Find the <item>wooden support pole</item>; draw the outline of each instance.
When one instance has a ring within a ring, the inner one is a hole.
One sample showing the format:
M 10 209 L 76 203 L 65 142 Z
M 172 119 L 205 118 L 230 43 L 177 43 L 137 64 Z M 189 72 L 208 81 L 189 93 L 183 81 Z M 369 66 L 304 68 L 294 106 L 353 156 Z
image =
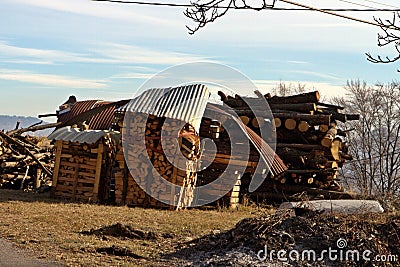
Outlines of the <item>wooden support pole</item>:
M 97 157 L 96 169 L 95 174 L 95 178 L 94 182 L 93 193 L 94 201 L 97 202 L 98 200 L 99 185 L 101 176 L 102 158 L 104 147 L 103 143 L 100 141 L 98 148 Z
M 55 189 L 57 185 L 59 172 L 60 167 L 61 157 L 63 146 L 63 141 L 61 140 L 57 140 L 55 145 L 56 149 L 55 160 L 55 164 L 53 174 L 52 187 Z

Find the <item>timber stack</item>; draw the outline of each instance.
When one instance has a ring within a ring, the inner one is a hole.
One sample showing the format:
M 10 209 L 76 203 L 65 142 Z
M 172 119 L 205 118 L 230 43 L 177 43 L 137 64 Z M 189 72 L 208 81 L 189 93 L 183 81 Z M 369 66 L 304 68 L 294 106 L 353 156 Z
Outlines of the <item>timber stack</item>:
M 224 111 L 219 105 L 209 104 L 200 127 L 200 137 L 204 139 L 211 139 L 213 143 L 207 142 L 203 145 L 202 162 L 202 169 L 198 174 L 198 186 L 207 186 L 199 197 L 198 201 L 215 199 L 215 196 L 224 196 L 212 204 L 216 205 L 235 208 L 240 202 L 243 197 L 243 191 L 246 181 L 244 178 L 255 174 L 257 169 L 263 173 L 267 171 L 267 166 L 258 164 L 261 161 L 266 163 L 269 167 L 270 175 L 274 177 L 279 177 L 285 173 L 287 168 L 283 162 L 271 147 L 256 132 L 246 125 L 239 119 Z M 213 120 L 208 118 L 218 118 L 218 120 Z
M 190 205 L 193 201 L 197 175 L 197 162 L 199 155 L 199 138 L 194 129 L 190 124 L 177 120 L 134 112 L 135 113 L 120 114 L 118 123 L 122 136 L 116 157 L 117 164 L 114 169 L 115 185 L 115 199 L 117 204 L 125 205 L 167 208 L 174 206 L 179 209 Z
M 52 192 L 53 196 L 75 201 L 99 203 L 107 203 L 110 197 L 111 170 L 114 163 L 117 134 L 111 131 L 99 130 L 84 130 L 69 126 L 58 129 L 49 136 L 50 139 L 55 141 L 55 163 L 52 184 L 53 189 Z
M 359 120 L 359 114 L 343 114 L 343 107 L 320 102 L 320 96 L 318 91 L 306 93 L 284 97 L 273 96 L 269 94 L 263 95 L 256 91 L 258 98 L 268 102 L 269 106 L 256 105 L 251 107 L 246 103 L 252 103 L 256 98 L 243 97 L 238 95 L 228 96 L 221 92 L 219 94 L 223 103 L 233 109 L 245 125 L 260 134 L 260 128 L 265 127 L 271 132 L 271 136 L 267 136 L 268 143 L 276 147 L 276 152 L 288 168 L 285 175 L 272 177 L 279 184 L 297 185 L 337 191 L 342 191 L 337 175 L 338 168 L 342 167 L 345 161 L 353 159 L 348 153 L 348 148 L 343 139 L 347 132 L 340 129 L 340 124 L 350 120 Z M 268 111 L 270 107 L 271 117 L 258 117 L 254 114 Z M 272 187 L 268 180 L 264 187 Z M 262 186 L 258 191 L 263 191 Z
M 51 185 L 51 178 L 52 174 L 50 170 L 52 169 L 54 162 L 52 151 L 52 147 L 46 138 L 42 138 L 27 136 L 23 136 L 18 134 L 6 133 L 0 131 L 0 188 L 9 189 L 31 190 L 40 188 L 42 186 L 47 186 Z

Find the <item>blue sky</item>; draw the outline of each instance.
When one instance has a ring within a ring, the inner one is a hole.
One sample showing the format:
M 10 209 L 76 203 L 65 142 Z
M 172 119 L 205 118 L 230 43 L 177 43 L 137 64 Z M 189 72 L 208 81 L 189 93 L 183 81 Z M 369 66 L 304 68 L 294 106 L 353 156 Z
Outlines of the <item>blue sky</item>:
M 184 8 L 154 7 L 116 4 L 83 0 L 0 0 L 0 85 L 1 91 L 0 114 L 35 116 L 53 111 L 73 93 L 79 99 L 96 99 L 113 100 L 130 98 L 146 79 L 168 67 L 186 62 L 203 61 L 216 62 L 234 67 L 252 79 L 261 91 L 266 92 L 280 81 L 307 83 L 309 88 L 318 89 L 327 96 L 343 94 L 343 85 L 350 79 L 359 79 L 374 83 L 378 81 L 387 82 L 398 79 L 397 64 L 378 65 L 367 62 L 364 53 L 368 52 L 393 55 L 392 49 L 379 49 L 376 45 L 376 39 L 379 28 L 314 12 L 254 11 L 230 11 L 227 15 L 204 28 L 194 35 L 188 35 L 185 25 L 193 23 L 183 15 Z M 314 0 L 297 0 L 302 3 L 320 7 L 363 7 L 336 0 L 318 1 Z M 387 5 L 400 6 L 397 1 L 379 1 L 353 0 L 357 4 L 383 8 Z M 350 13 L 347 14 L 372 21 L 372 15 L 390 18 L 391 13 Z M 188 3 L 190 0 L 167 0 L 176 3 Z M 278 2 L 278 6 L 288 6 Z

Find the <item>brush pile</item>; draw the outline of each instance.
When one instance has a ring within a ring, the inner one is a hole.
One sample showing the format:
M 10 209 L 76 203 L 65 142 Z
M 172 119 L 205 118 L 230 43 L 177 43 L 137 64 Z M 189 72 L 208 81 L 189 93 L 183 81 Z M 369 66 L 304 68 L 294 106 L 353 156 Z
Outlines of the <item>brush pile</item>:
M 283 266 L 283 263 L 278 261 L 277 256 L 278 251 L 283 250 L 287 253 L 280 256 L 288 258 L 284 265 L 291 266 L 382 266 L 384 265 L 375 265 L 374 257 L 379 256 L 385 261 L 384 266 L 394 266 L 398 266 L 400 249 L 398 245 L 400 241 L 400 216 L 385 214 L 369 214 L 348 215 L 336 214 L 322 214 L 310 213 L 303 216 L 296 216 L 290 211 L 272 215 L 266 215 L 254 218 L 248 218 L 241 221 L 230 231 L 213 233 L 186 243 L 184 248 L 179 251 L 167 256 L 186 260 L 196 266 Z M 301 258 L 302 252 L 312 251 L 316 254 L 310 253 L 311 260 Z M 362 257 L 363 252 L 368 250 L 372 252 L 368 256 L 370 260 L 366 260 Z M 332 251 L 332 257 L 336 255 L 336 260 L 332 260 L 324 250 L 329 250 L 330 247 Z M 357 254 L 349 254 L 349 251 L 359 251 L 359 257 L 357 261 Z M 301 254 L 290 253 L 294 250 Z
M 46 186 L 50 185 L 52 176 L 51 169 L 53 168 L 54 162 L 52 151 L 52 147 L 49 141 L 45 138 L 17 135 L 19 134 L 10 135 L 0 131 L 0 188 L 9 189 L 19 189 L 30 190 L 38 188 L 42 186 Z

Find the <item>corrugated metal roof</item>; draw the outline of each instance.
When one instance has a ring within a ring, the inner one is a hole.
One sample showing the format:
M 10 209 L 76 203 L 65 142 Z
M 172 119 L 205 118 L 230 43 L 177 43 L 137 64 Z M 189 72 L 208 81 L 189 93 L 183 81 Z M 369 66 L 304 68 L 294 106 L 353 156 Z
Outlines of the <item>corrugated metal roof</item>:
M 61 115 L 58 116 L 58 122 L 62 122 L 63 123 L 84 112 L 89 110 L 93 108 L 93 106 L 99 101 L 97 100 L 88 100 L 84 101 L 81 101 L 77 102 L 72 106 L 70 111 Z
M 210 94 L 209 89 L 204 85 L 197 84 L 191 85 L 170 88 L 156 88 L 147 90 L 137 97 L 131 100 L 125 108 L 127 112 L 137 112 L 175 119 L 187 122 L 191 124 L 198 130 L 200 126 L 202 116 L 203 116 Z
M 84 143 L 89 144 L 93 144 L 100 140 L 103 137 L 111 133 L 115 133 L 110 131 L 102 130 L 88 130 L 82 131 L 77 128 L 73 128 L 69 126 L 58 129 L 48 136 L 48 139 L 53 140 L 60 140 L 72 142 Z
M 98 130 L 106 130 L 110 129 L 114 116 L 115 106 L 111 106 L 106 109 L 93 116 L 88 123 L 89 127 L 89 129 Z M 114 102 L 110 102 L 102 101 L 103 102 L 98 102 L 92 107 L 95 108 L 109 104 L 113 103 Z

